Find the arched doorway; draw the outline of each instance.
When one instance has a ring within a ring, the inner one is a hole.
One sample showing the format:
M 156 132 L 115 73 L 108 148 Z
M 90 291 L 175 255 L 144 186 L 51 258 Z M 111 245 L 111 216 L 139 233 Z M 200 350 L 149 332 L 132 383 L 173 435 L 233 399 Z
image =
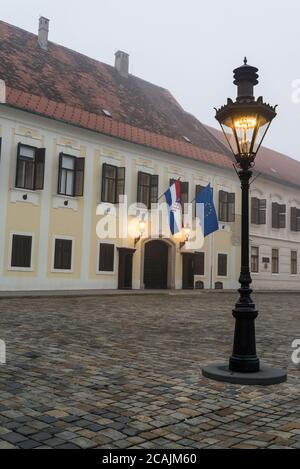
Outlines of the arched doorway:
M 145 289 L 168 289 L 168 277 L 169 255 L 169 248 L 168 244 L 163 241 L 157 240 L 153 240 L 145 243 L 144 260 L 144 285 Z

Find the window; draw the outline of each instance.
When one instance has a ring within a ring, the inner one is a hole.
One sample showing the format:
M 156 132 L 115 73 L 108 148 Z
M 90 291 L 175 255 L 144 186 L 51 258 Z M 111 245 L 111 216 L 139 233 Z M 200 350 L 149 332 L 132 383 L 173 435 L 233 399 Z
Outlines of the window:
M 235 220 L 235 193 L 230 193 L 223 191 L 219 191 L 219 220 L 225 222 L 234 222 Z
M 251 271 L 254 273 L 258 273 L 259 271 L 259 249 L 260 248 L 252 246 L 254 247 L 251 247 Z
M 102 243 L 100 243 L 99 252 L 99 265 L 98 267 L 99 271 L 104 272 L 113 272 L 114 270 L 114 256 L 115 248 L 114 244 Z
M 203 192 L 206 187 L 207 186 L 197 185 L 196 184 L 195 199 L 199 193 Z M 212 186 L 211 189 L 211 193 L 213 198 L 213 192 L 214 194 L 213 188 Z
M 11 267 L 18 268 L 31 268 L 31 263 L 32 241 L 32 236 L 21 235 L 13 234 L 12 238 L 11 259 Z
M 77 158 L 71 155 L 60 153 L 59 158 L 58 190 L 58 194 L 74 197 L 75 196 L 83 196 L 84 176 L 85 158 Z
M 218 276 L 222 276 L 226 277 L 227 275 L 227 254 L 218 254 Z
M 152 175 L 142 172 L 138 172 L 138 179 L 137 198 L 137 202 L 144 204 L 147 208 L 151 208 L 151 203 L 157 203 L 158 199 L 158 175 Z
M 278 274 L 279 272 L 279 250 L 277 249 L 272 249 L 272 273 L 274 274 Z
M 291 274 L 293 275 L 297 275 L 298 271 L 297 262 L 298 255 L 297 257 L 297 251 L 291 251 Z
M 196 189 L 195 198 L 197 198 L 198 194 L 199 194 L 204 191 L 205 187 L 205 186 L 200 185 L 196 185 Z
M 187 182 L 180 181 L 181 195 L 182 209 L 184 214 L 184 205 L 188 203 L 189 199 L 189 183 Z M 170 186 L 173 185 L 176 180 L 172 178 L 170 180 Z
M 272 228 L 277 228 L 277 229 L 286 227 L 286 205 L 282 204 L 274 203 L 272 203 Z
M 62 239 L 57 238 L 55 239 L 54 258 L 54 269 L 61 270 L 71 270 L 72 268 L 72 249 L 73 241 L 70 239 Z
M 30 190 L 42 190 L 44 186 L 44 177 L 45 155 L 45 148 L 37 148 L 19 143 L 17 153 L 17 158 L 16 179 L 15 186 L 18 188 Z
M 199 193 L 200 195 L 201 191 L 202 193 L 206 187 L 207 186 L 197 185 L 196 184 L 195 197 L 195 202 L 196 200 Z M 197 204 L 195 203 L 195 216 L 197 216 Z M 213 199 L 213 189 L 211 186 L 211 191 L 212 197 Z
M 204 186 L 200 185 L 196 185 L 195 192 L 195 216 L 197 216 L 197 204 L 196 202 L 198 194 L 200 194 L 205 188 Z
M 266 199 L 260 199 L 253 197 L 251 199 L 251 223 L 254 224 L 258 225 L 262 225 L 266 224 Z
M 102 167 L 102 184 L 101 201 L 114 204 L 119 203 L 119 196 L 124 195 L 125 191 L 125 168 L 121 167 L 117 167 L 109 164 L 104 163 Z
M 300 209 L 298 209 L 295 207 L 291 207 L 291 231 L 297 232 L 300 231 Z
M 203 276 L 205 273 L 205 253 L 203 252 L 195 252 L 194 265 L 194 274 Z

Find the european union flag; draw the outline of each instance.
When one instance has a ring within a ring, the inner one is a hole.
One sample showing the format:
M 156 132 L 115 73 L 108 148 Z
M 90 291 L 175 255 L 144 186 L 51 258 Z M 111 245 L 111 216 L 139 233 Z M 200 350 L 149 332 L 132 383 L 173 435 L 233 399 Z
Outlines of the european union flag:
M 208 186 L 201 192 L 197 194 L 196 199 L 196 212 L 197 216 L 200 220 L 201 225 L 204 227 L 203 232 L 205 237 L 219 229 L 218 220 L 213 200 L 212 189 L 209 183 Z M 204 220 L 201 220 L 201 217 L 197 214 L 201 211 L 198 209 L 198 204 L 204 204 Z

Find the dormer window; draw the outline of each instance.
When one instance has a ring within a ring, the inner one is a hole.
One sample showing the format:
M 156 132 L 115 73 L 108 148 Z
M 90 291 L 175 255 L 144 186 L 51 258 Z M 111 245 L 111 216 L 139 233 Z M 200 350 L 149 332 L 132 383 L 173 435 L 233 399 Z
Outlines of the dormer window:
M 111 112 L 106 109 L 102 109 L 102 111 L 106 118 L 107 117 L 112 118 L 112 116 Z
M 192 143 L 191 139 L 189 137 L 185 136 L 183 136 L 183 139 L 188 143 Z
M 45 148 L 38 148 L 20 143 L 19 142 L 17 153 L 17 160 L 16 179 L 15 186 L 18 188 L 30 190 L 42 190 L 44 185 Z

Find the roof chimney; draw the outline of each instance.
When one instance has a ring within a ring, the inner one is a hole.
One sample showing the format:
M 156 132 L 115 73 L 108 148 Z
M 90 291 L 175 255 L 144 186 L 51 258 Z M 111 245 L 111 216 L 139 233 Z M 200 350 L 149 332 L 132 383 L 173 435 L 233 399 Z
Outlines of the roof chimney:
M 126 78 L 128 77 L 129 69 L 129 54 L 120 50 L 115 53 L 115 67 L 116 69 L 122 77 Z
M 49 19 L 46 18 L 41 16 L 39 19 L 38 41 L 39 46 L 44 50 L 48 50 L 48 43 L 49 23 Z

